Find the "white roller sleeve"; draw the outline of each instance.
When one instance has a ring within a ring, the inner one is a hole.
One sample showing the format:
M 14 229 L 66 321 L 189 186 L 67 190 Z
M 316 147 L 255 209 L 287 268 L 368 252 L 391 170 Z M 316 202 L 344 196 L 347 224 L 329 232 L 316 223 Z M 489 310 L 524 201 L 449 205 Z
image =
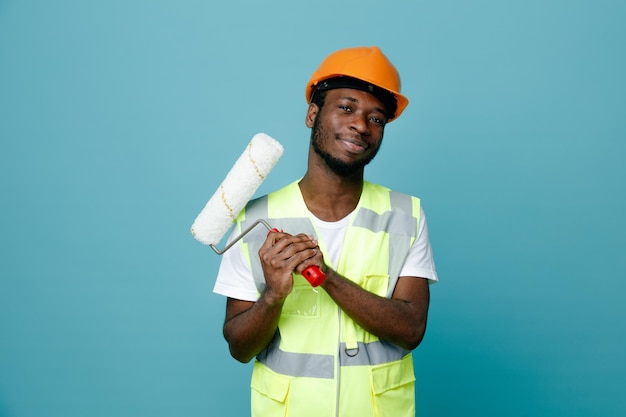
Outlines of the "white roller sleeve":
M 263 133 L 258 133 L 252 139 L 245 150 L 231 169 L 217 190 L 197 217 L 191 228 L 192 235 L 201 243 L 217 245 L 229 229 L 239 213 L 253 196 L 256 191 L 266 177 L 276 164 L 283 153 L 283 147 L 278 141 Z

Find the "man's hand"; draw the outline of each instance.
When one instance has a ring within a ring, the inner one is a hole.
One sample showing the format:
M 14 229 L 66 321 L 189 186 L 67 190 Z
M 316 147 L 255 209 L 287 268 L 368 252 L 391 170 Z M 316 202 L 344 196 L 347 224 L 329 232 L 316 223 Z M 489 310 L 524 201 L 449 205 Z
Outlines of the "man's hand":
M 323 264 L 323 259 L 316 240 L 304 234 L 292 235 L 282 232 L 270 232 L 258 252 L 266 281 L 266 288 L 263 295 L 270 304 L 281 303 L 293 291 L 293 273 L 301 274 L 307 266 Z

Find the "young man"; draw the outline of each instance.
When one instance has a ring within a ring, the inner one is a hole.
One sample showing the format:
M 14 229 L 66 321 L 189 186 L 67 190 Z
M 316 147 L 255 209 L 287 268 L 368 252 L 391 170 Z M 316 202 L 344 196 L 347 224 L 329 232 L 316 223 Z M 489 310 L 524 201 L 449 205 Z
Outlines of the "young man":
M 337 417 L 411 417 L 415 415 L 412 351 L 421 343 L 426 327 L 429 298 L 429 283 L 437 280 L 424 214 L 418 198 L 396 192 L 364 180 L 364 168 L 374 157 L 380 148 L 386 123 L 398 117 L 409 102 L 400 92 L 400 78 L 395 68 L 376 46 L 342 49 L 328 56 L 314 73 L 306 89 L 307 102 L 306 125 L 312 129 L 307 170 L 303 178 L 277 191 L 253 201 L 240 214 L 232 235 L 237 235 L 256 219 L 263 218 L 282 232 L 269 233 L 257 227 L 224 255 L 214 292 L 228 296 L 224 332 L 232 356 L 243 363 L 255 358 L 251 385 L 252 416 Z M 322 285 L 314 290 L 300 274 L 311 265 L 319 267 L 327 276 Z

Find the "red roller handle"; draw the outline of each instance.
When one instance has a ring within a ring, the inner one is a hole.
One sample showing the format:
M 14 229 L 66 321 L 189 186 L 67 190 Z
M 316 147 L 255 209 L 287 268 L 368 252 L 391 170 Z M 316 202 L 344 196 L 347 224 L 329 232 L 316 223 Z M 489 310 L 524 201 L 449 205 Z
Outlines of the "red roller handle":
M 320 270 L 318 266 L 312 265 L 303 270 L 302 276 L 310 283 L 312 287 L 316 287 L 322 284 L 326 280 L 326 275 Z
M 320 270 L 318 266 L 312 265 L 303 270 L 302 275 L 311 285 L 312 287 L 316 287 L 322 284 L 326 280 L 326 275 Z M 278 228 L 272 228 L 268 234 L 272 232 L 279 232 Z

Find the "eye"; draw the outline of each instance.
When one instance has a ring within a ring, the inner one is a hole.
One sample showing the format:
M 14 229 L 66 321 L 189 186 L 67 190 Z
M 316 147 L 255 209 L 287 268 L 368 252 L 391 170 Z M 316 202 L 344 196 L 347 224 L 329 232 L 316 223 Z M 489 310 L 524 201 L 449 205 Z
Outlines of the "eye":
M 341 105 L 338 106 L 339 108 L 340 109 L 347 112 L 351 112 L 351 108 L 349 106 L 341 104 Z
M 376 116 L 372 116 L 371 118 L 370 116 L 370 120 L 375 123 L 381 126 L 384 126 L 385 124 L 385 120 Z

